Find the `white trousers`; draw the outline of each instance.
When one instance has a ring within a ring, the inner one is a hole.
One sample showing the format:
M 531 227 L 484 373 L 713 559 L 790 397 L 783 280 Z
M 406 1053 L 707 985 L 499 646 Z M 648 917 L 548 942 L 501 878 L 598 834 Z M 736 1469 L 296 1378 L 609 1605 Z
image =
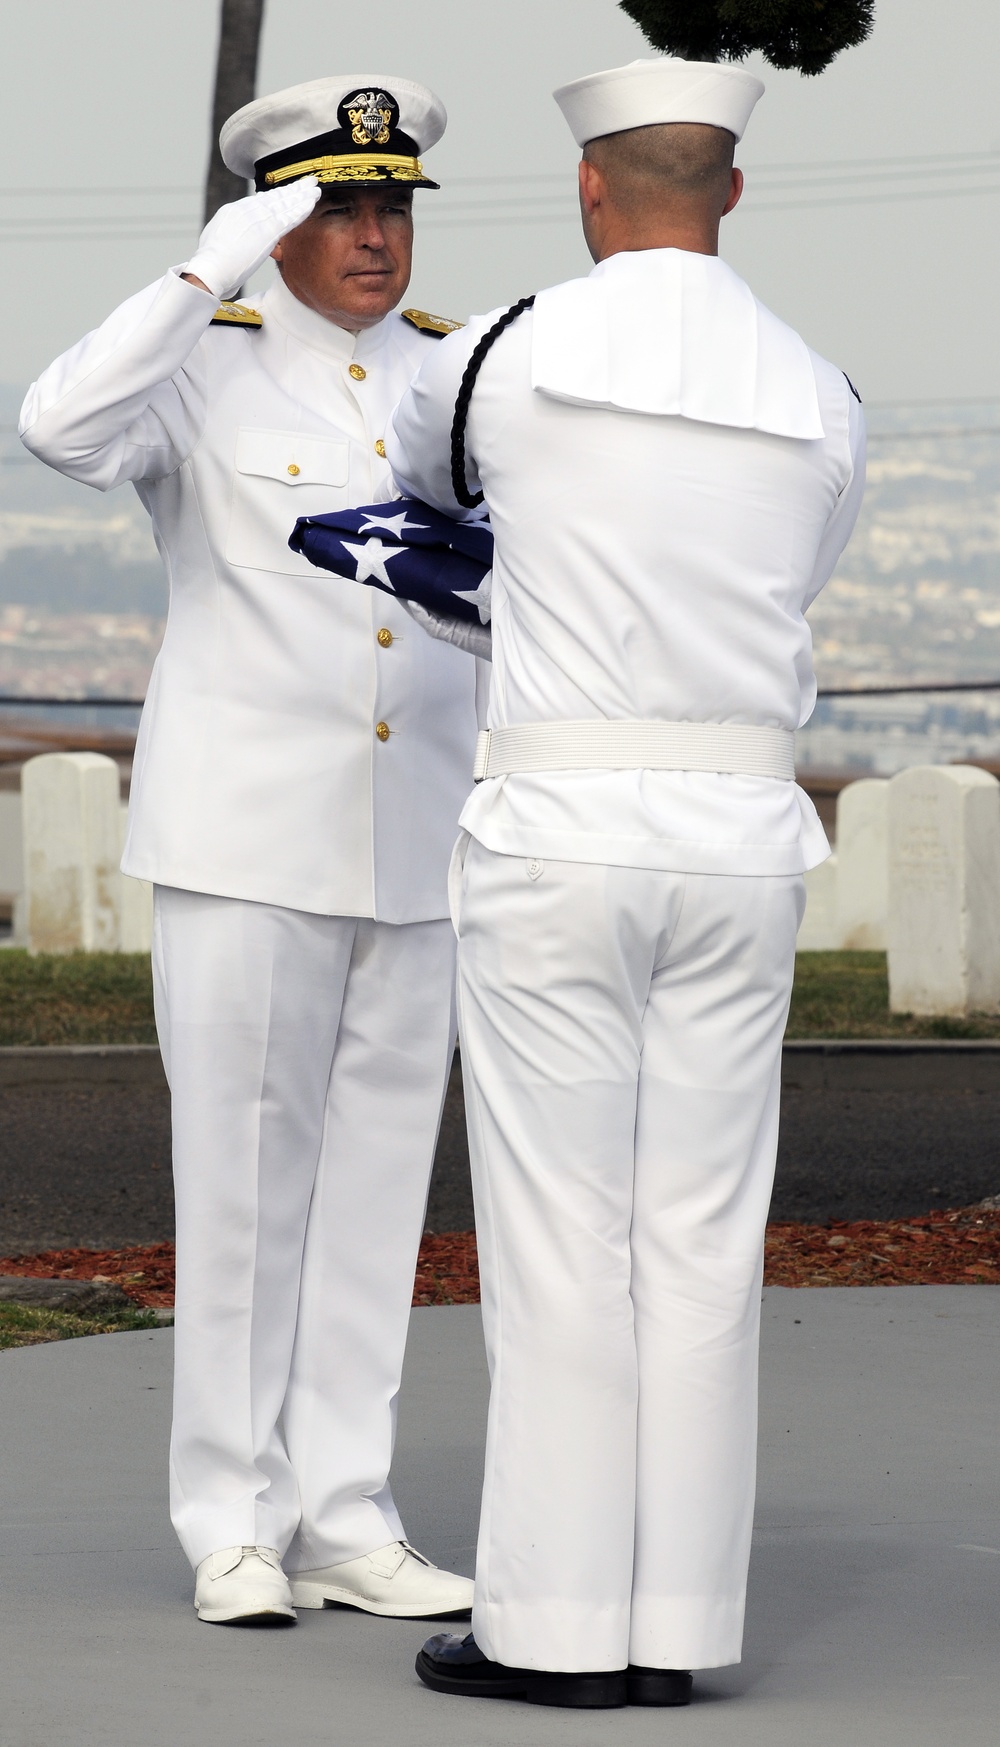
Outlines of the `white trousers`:
M 193 1566 L 215 1550 L 240 1543 L 276 1547 L 290 1571 L 350 1560 L 402 1536 L 388 1478 L 414 1271 L 454 1035 L 454 940 L 447 920 L 399 926 L 312 914 L 159 886 L 155 891 L 154 972 L 157 1027 L 171 1091 L 177 1234 L 176 1352 L 170 1514 Z
M 685 875 L 591 864 L 530 861 L 494 853 L 470 843 L 456 900 L 459 941 L 459 1013 L 492 1388 L 473 1627 L 485 1654 L 506 1664 L 568 1671 L 620 1669 L 627 1664 L 686 1669 L 739 1661 L 755 1486 L 757 1361 L 763 1237 L 776 1153 L 780 1060 L 803 897 L 802 878 Z

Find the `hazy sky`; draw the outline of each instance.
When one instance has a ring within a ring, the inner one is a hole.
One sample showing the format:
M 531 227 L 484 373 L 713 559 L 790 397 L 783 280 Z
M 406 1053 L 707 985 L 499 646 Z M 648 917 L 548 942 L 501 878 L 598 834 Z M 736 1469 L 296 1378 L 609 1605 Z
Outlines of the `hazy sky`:
M 747 203 L 724 226 L 723 252 L 767 303 L 850 373 L 869 400 L 1000 397 L 1000 356 L 995 287 L 1000 267 L 1000 113 L 997 102 L 1000 8 L 991 0 L 879 0 L 875 35 L 815 81 L 757 66 L 768 86 L 738 155 L 748 177 Z M 0 86 L 0 230 L 8 254 L 0 288 L 0 382 L 23 383 L 125 296 L 189 254 L 197 233 L 218 11 L 215 0 L 61 0 L 16 8 L 7 0 Z M 332 71 L 406 74 L 437 88 L 450 112 L 450 130 L 428 161 L 444 192 L 417 194 L 419 239 L 410 301 L 458 318 L 588 268 L 575 215 L 575 146 L 549 94 L 556 83 L 650 52 L 613 0 L 420 0 L 347 5 L 334 0 L 268 0 L 259 87 L 261 92 Z

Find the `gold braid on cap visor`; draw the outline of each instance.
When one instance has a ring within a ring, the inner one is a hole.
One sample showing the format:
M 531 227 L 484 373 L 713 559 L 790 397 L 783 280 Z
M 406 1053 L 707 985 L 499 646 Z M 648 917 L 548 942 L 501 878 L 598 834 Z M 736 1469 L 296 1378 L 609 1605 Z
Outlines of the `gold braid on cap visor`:
M 384 154 L 353 153 L 335 156 L 325 156 L 285 166 L 266 172 L 264 181 L 270 186 L 296 177 L 315 175 L 320 184 L 344 181 L 376 181 L 385 179 L 389 175 L 400 181 L 417 181 L 425 178 L 421 161 L 417 158 Z

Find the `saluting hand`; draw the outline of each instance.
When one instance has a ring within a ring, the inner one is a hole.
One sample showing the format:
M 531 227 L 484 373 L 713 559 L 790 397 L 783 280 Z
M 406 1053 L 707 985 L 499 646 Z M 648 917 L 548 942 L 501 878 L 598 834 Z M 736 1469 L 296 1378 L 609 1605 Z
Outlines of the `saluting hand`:
M 184 277 L 197 281 L 220 299 L 233 294 L 270 255 L 277 242 L 309 216 L 320 196 L 320 187 L 314 175 L 291 182 L 288 186 L 254 194 L 220 208 L 202 231 L 197 250 L 183 269 Z

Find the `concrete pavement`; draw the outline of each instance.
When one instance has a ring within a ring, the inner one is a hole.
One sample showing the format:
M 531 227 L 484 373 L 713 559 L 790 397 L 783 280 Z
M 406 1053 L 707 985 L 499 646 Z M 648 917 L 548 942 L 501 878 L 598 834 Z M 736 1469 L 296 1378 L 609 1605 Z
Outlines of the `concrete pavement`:
M 977 1286 L 806 1290 L 765 1292 L 760 1501 L 744 1664 L 702 1676 L 690 1711 L 564 1712 L 430 1695 L 412 1676 L 412 1658 L 427 1628 L 333 1611 L 303 1614 L 290 1632 L 228 1630 L 198 1624 L 190 1606 L 191 1578 L 165 1518 L 165 1461 L 171 1332 L 108 1336 L 0 1354 L 0 1743 L 5 1747 L 339 1747 L 639 1747 L 668 1740 L 710 1747 L 994 1747 L 1000 1703 L 1000 1436 L 1000 1288 Z M 486 1392 L 477 1308 L 415 1310 L 400 1419 L 396 1490 L 413 1541 L 441 1561 L 471 1571 Z

